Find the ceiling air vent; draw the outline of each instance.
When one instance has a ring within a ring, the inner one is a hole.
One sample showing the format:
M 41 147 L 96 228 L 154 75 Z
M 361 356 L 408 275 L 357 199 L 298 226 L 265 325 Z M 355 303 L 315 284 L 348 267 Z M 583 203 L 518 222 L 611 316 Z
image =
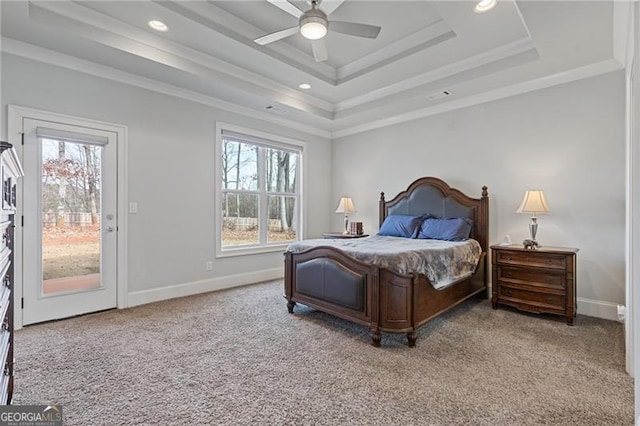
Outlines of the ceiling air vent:
M 288 110 L 282 107 L 274 105 L 269 105 L 265 107 L 265 109 L 271 112 L 277 113 L 280 114 L 284 114 L 288 113 Z
M 449 96 L 452 94 L 451 91 L 447 90 L 443 90 L 443 91 L 436 92 L 426 96 L 428 100 L 432 101 L 444 98 Z

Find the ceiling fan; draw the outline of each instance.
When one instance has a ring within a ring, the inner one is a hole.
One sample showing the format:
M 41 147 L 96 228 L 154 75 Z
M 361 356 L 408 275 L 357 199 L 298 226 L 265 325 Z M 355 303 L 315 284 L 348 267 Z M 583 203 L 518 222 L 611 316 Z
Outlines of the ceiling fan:
M 328 16 L 345 0 L 311 0 L 311 9 L 304 12 L 287 0 L 267 0 L 272 4 L 299 19 L 298 25 L 260 37 L 254 40 L 258 45 L 265 45 L 293 35 L 299 32 L 304 37 L 312 41 L 312 52 L 317 63 L 328 59 L 326 45 L 323 39 L 328 30 L 336 32 L 355 36 L 376 39 L 382 27 L 367 24 L 329 20 Z M 323 10 L 318 7 L 322 6 Z

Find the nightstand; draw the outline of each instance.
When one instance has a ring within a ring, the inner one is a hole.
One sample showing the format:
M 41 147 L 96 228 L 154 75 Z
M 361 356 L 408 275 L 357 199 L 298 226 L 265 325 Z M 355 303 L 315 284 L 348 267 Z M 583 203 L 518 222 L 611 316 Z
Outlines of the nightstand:
M 322 236 L 326 239 L 347 239 L 360 238 L 367 237 L 370 235 L 368 234 L 354 234 L 332 233 L 326 233 Z
M 537 249 L 525 249 L 521 246 L 515 245 L 502 246 L 495 244 L 492 248 L 492 308 L 497 309 L 498 305 L 508 305 L 524 311 L 536 313 L 546 313 L 565 316 L 568 325 L 572 325 L 576 311 L 576 260 L 578 249 L 558 247 L 541 247 Z

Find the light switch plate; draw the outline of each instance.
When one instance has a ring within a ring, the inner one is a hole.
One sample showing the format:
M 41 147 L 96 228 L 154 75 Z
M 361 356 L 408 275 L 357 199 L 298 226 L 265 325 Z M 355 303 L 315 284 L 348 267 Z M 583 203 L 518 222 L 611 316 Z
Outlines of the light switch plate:
M 138 211 L 138 206 L 137 202 L 130 202 L 129 205 L 129 213 L 134 214 L 136 214 Z

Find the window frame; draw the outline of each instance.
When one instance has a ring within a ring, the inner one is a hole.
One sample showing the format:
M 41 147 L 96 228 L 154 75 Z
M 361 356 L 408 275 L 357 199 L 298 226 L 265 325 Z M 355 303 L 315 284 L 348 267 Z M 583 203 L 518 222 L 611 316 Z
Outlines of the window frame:
M 282 252 L 290 242 L 267 243 L 267 227 L 268 213 L 267 206 L 269 197 L 283 195 L 288 197 L 293 196 L 297 198 L 297 210 L 296 217 L 298 225 L 296 232 L 296 241 L 303 239 L 304 229 L 304 189 L 305 153 L 306 143 L 302 141 L 284 137 L 226 123 L 216 122 L 215 164 L 214 171 L 215 177 L 214 201 L 215 215 L 215 230 L 216 250 L 215 257 L 219 258 L 275 252 Z M 254 141 L 258 146 L 297 152 L 298 158 L 297 193 L 282 193 L 274 191 L 267 191 L 264 149 L 258 151 L 257 168 L 259 177 L 257 190 L 232 190 L 224 191 L 222 187 L 222 155 L 223 131 L 246 137 L 247 143 Z M 254 244 L 222 248 L 222 226 L 223 222 L 222 209 L 223 195 L 227 193 L 242 193 L 257 194 L 259 198 L 258 220 L 260 224 L 259 229 L 259 244 Z

